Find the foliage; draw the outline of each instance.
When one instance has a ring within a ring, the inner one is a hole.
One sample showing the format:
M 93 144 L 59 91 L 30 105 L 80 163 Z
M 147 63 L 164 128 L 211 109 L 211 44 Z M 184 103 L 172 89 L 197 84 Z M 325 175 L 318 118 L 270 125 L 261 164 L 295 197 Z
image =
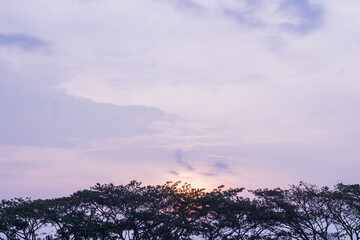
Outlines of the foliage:
M 339 184 L 332 189 L 326 187 L 320 188 L 315 185 L 301 182 L 286 189 L 277 188 L 273 189 L 259 189 L 251 192 L 254 197 L 250 199 L 242 197 L 243 188 L 230 189 L 226 190 L 221 186 L 209 192 L 202 189 L 193 188 L 190 184 L 173 183 L 169 182 L 163 185 L 151 186 L 143 186 L 140 182 L 133 181 L 126 185 L 98 184 L 87 190 L 78 191 L 67 197 L 43 200 L 35 200 L 18 198 L 0 201 L 0 240 L 36 240 L 40 239 L 53 240 L 57 239 L 72 240 L 111 240 L 115 239 L 128 240 L 138 240 L 142 239 L 157 240 L 185 240 L 189 239 L 228 240 L 284 239 L 315 240 L 349 239 L 354 240 L 360 240 L 360 184 L 349 185 Z

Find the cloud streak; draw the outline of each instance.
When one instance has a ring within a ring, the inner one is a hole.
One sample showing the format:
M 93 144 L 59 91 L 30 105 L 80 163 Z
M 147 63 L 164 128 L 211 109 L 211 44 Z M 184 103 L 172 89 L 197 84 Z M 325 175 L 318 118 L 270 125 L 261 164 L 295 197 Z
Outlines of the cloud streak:
M 49 43 L 38 38 L 33 36 L 31 36 L 24 34 L 19 33 L 7 34 L 1 34 L 0 32 L 0 46 L 10 47 L 14 47 L 22 49 L 28 51 L 32 51 L 36 50 L 45 49 L 49 46 Z
M 176 151 L 174 155 L 175 159 L 176 159 L 176 163 L 181 164 L 179 165 L 184 165 L 187 169 L 188 170 L 192 171 L 195 170 L 190 164 L 184 161 L 183 156 L 183 151 L 180 149 Z
M 293 23 L 283 23 L 284 28 L 293 31 L 301 33 L 307 33 L 315 29 L 319 28 L 320 24 L 321 24 L 324 11 L 321 5 L 312 3 L 308 0 L 298 1 L 294 0 L 285 1 L 281 2 L 279 6 L 278 11 L 287 13 L 289 15 L 294 19 Z

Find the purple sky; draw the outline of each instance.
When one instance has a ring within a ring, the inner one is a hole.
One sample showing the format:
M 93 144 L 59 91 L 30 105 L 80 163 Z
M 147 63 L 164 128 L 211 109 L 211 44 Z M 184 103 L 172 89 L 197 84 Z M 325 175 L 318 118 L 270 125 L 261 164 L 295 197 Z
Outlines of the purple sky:
M 150 184 L 164 184 L 167 180 L 189 182 L 195 186 L 211 188 L 220 185 L 253 188 L 283 186 L 303 180 L 321 185 L 333 185 L 339 182 L 356 183 L 360 182 L 360 111 L 358 105 L 360 101 L 360 5 L 358 0 L 136 0 L 127 1 L 110 0 L 12 1 L 0 0 L 0 132 L 0 198 L 20 196 L 44 197 L 61 196 L 98 183 L 126 183 L 134 179 Z

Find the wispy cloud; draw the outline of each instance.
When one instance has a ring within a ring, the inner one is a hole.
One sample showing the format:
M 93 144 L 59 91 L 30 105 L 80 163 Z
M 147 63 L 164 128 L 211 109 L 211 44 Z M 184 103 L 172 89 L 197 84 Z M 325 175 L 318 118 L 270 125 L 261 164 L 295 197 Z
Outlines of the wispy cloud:
M 49 44 L 49 43 L 39 38 L 32 36 L 31 36 L 24 34 L 19 33 L 9 34 L 1 34 L 0 32 L 0 46 L 13 47 L 19 48 L 27 51 L 31 51 L 48 48 Z
M 270 1 L 266 0 L 253 1 L 249 0 L 241 1 L 235 1 L 231 0 L 227 1 L 221 1 L 215 0 L 211 1 L 191 0 L 187 0 L 185 1 L 171 1 L 169 2 L 177 6 L 184 6 L 188 9 L 195 11 L 201 9 L 204 15 L 208 15 L 223 16 L 232 20 L 243 26 L 248 27 L 248 29 L 267 28 L 274 28 L 292 33 L 307 33 L 318 28 L 322 22 L 324 8 L 321 3 L 307 0 L 274 0 Z
M 170 173 L 176 176 L 180 175 L 179 174 L 178 172 L 171 170 Z
M 171 4 L 175 4 L 174 5 L 181 10 L 190 10 L 197 11 L 204 10 L 204 8 L 199 4 L 194 1 L 190 0 L 164 0 L 167 1 Z
M 228 169 L 229 167 L 229 166 L 227 163 L 223 162 L 215 162 L 213 166 L 218 169 Z
M 315 4 L 308 0 L 287 0 L 281 2 L 277 10 L 280 14 L 286 14 L 293 21 L 280 24 L 286 29 L 297 32 L 302 33 L 307 33 L 312 30 L 319 28 L 319 27 L 322 22 L 324 11 L 323 7 L 319 4 Z
M 187 169 L 188 170 L 192 171 L 195 170 L 191 165 L 192 164 L 187 163 L 183 158 L 183 151 L 180 149 L 176 151 L 174 155 L 175 159 L 176 159 L 176 163 L 181 164 L 179 165 L 184 165 Z

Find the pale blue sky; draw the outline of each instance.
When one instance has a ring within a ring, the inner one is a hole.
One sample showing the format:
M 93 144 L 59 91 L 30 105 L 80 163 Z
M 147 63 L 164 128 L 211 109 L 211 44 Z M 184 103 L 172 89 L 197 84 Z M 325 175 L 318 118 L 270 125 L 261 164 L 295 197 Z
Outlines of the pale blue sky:
M 360 100 L 360 31 L 360 3 L 355 0 L 143 0 L 122 1 L 113 0 L 15 1 L 0 0 L 0 177 L 0 197 L 29 196 L 60 196 L 99 182 L 126 183 L 133 179 L 149 184 L 162 184 L 169 180 L 180 180 L 209 188 L 222 185 L 252 188 L 282 186 L 302 180 L 320 184 L 332 185 L 340 181 L 347 183 L 359 182 L 360 152 L 358 145 L 360 138 L 360 112 L 357 105 Z

